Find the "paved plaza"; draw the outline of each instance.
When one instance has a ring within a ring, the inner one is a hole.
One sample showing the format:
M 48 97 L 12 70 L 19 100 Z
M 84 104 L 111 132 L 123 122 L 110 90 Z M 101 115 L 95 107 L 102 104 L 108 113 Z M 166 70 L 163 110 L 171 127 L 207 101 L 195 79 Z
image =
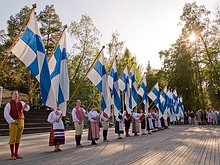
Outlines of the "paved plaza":
M 70 165 L 75 164 L 86 165 L 101 164 L 105 165 L 110 164 L 126 164 L 173 165 L 171 164 L 194 165 L 220 165 L 219 155 L 220 157 L 220 127 L 204 126 L 200 127 L 192 126 L 171 126 L 171 128 L 148 135 L 135 137 L 125 138 L 121 140 L 117 140 L 117 135 L 114 134 L 114 129 L 110 129 L 109 136 L 110 143 L 103 143 L 102 138 L 98 141 L 99 145 L 95 146 L 90 145 L 90 143 L 87 139 L 87 130 L 84 131 L 83 140 L 84 148 L 75 148 L 74 137 L 74 131 L 66 131 L 66 144 L 60 147 L 64 150 L 61 152 L 53 152 L 53 147 L 48 147 L 48 141 L 49 133 L 27 134 L 22 137 L 21 152 L 24 159 L 13 161 L 9 160 L 9 156 L 8 137 L 4 136 L 0 136 L 0 165 L 7 165 L 19 164 L 26 165 L 50 165 Z

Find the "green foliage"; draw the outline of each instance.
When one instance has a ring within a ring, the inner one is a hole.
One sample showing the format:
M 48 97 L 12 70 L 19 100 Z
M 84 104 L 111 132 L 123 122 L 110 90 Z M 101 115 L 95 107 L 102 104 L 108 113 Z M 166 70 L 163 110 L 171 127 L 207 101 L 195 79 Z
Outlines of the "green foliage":
M 220 90 L 220 85 L 219 76 L 220 71 L 219 64 L 219 45 L 220 39 L 219 34 L 219 21 L 220 19 L 219 14 L 216 14 L 216 18 L 212 21 L 213 15 L 212 17 L 211 12 L 206 9 L 205 6 L 199 6 L 195 3 L 186 3 L 183 9 L 183 13 L 180 17 L 180 24 L 182 27 L 182 32 L 174 44 L 168 49 L 160 52 L 160 57 L 164 57 L 164 61 L 162 70 L 169 86 L 172 88 L 177 88 L 179 93 L 183 98 L 185 105 L 186 109 L 197 110 L 201 108 L 205 109 L 211 106 L 215 108 L 220 108 L 219 98 Z M 195 39 L 190 41 L 190 37 L 193 33 L 195 35 Z
M 80 22 L 72 21 L 70 26 L 69 29 L 68 29 L 71 35 L 75 40 L 73 47 L 74 51 L 69 55 L 68 64 L 69 68 L 70 82 L 70 94 L 72 94 L 76 89 L 81 80 L 84 76 L 88 70 L 92 63 L 100 48 L 100 44 L 99 37 L 101 36 L 99 30 L 95 27 L 93 23 L 92 18 L 87 15 L 82 15 Z M 89 105 L 94 103 L 95 105 L 99 106 L 101 97 L 100 92 L 98 92 L 95 86 L 86 78 L 74 96 L 71 103 L 69 105 L 70 109 L 74 106 L 76 98 L 77 99 L 81 99 L 84 107 L 87 108 Z
M 62 25 L 62 22 L 61 22 L 59 17 L 55 10 L 54 5 L 46 5 L 45 9 L 39 13 L 38 18 L 39 23 L 40 21 L 41 26 L 40 31 L 43 38 L 43 41 L 45 44 L 46 53 L 49 57 L 49 55 L 53 49 L 57 40 L 59 37 Z

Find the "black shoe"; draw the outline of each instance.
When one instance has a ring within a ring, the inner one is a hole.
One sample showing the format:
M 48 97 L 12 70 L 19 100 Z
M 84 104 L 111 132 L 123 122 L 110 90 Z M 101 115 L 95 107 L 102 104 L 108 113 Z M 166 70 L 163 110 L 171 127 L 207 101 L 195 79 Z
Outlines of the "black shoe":
M 92 145 L 97 145 L 97 143 L 96 142 L 92 142 Z
M 122 137 L 118 137 L 118 139 L 124 139 Z

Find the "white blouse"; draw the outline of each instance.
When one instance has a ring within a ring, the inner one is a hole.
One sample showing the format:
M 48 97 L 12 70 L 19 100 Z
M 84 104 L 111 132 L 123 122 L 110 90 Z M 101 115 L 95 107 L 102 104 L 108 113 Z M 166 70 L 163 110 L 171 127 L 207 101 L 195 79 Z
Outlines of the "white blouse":
M 94 122 L 95 120 L 92 118 L 97 118 L 99 115 L 100 114 L 96 111 L 90 111 L 88 114 L 88 119 L 90 122 Z

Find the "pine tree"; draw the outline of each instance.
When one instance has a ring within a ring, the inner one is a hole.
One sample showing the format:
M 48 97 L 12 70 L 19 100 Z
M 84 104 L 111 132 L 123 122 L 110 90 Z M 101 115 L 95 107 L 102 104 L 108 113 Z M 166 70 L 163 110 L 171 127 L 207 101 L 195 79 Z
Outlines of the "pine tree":
M 60 20 L 59 16 L 56 12 L 54 6 L 55 5 L 46 5 L 45 9 L 39 13 L 38 18 L 37 16 L 39 23 L 40 21 L 41 26 L 40 31 L 43 38 L 43 41 L 45 45 L 46 53 L 49 56 L 52 50 L 53 49 L 58 38 L 61 30 L 62 24 L 62 23 Z

